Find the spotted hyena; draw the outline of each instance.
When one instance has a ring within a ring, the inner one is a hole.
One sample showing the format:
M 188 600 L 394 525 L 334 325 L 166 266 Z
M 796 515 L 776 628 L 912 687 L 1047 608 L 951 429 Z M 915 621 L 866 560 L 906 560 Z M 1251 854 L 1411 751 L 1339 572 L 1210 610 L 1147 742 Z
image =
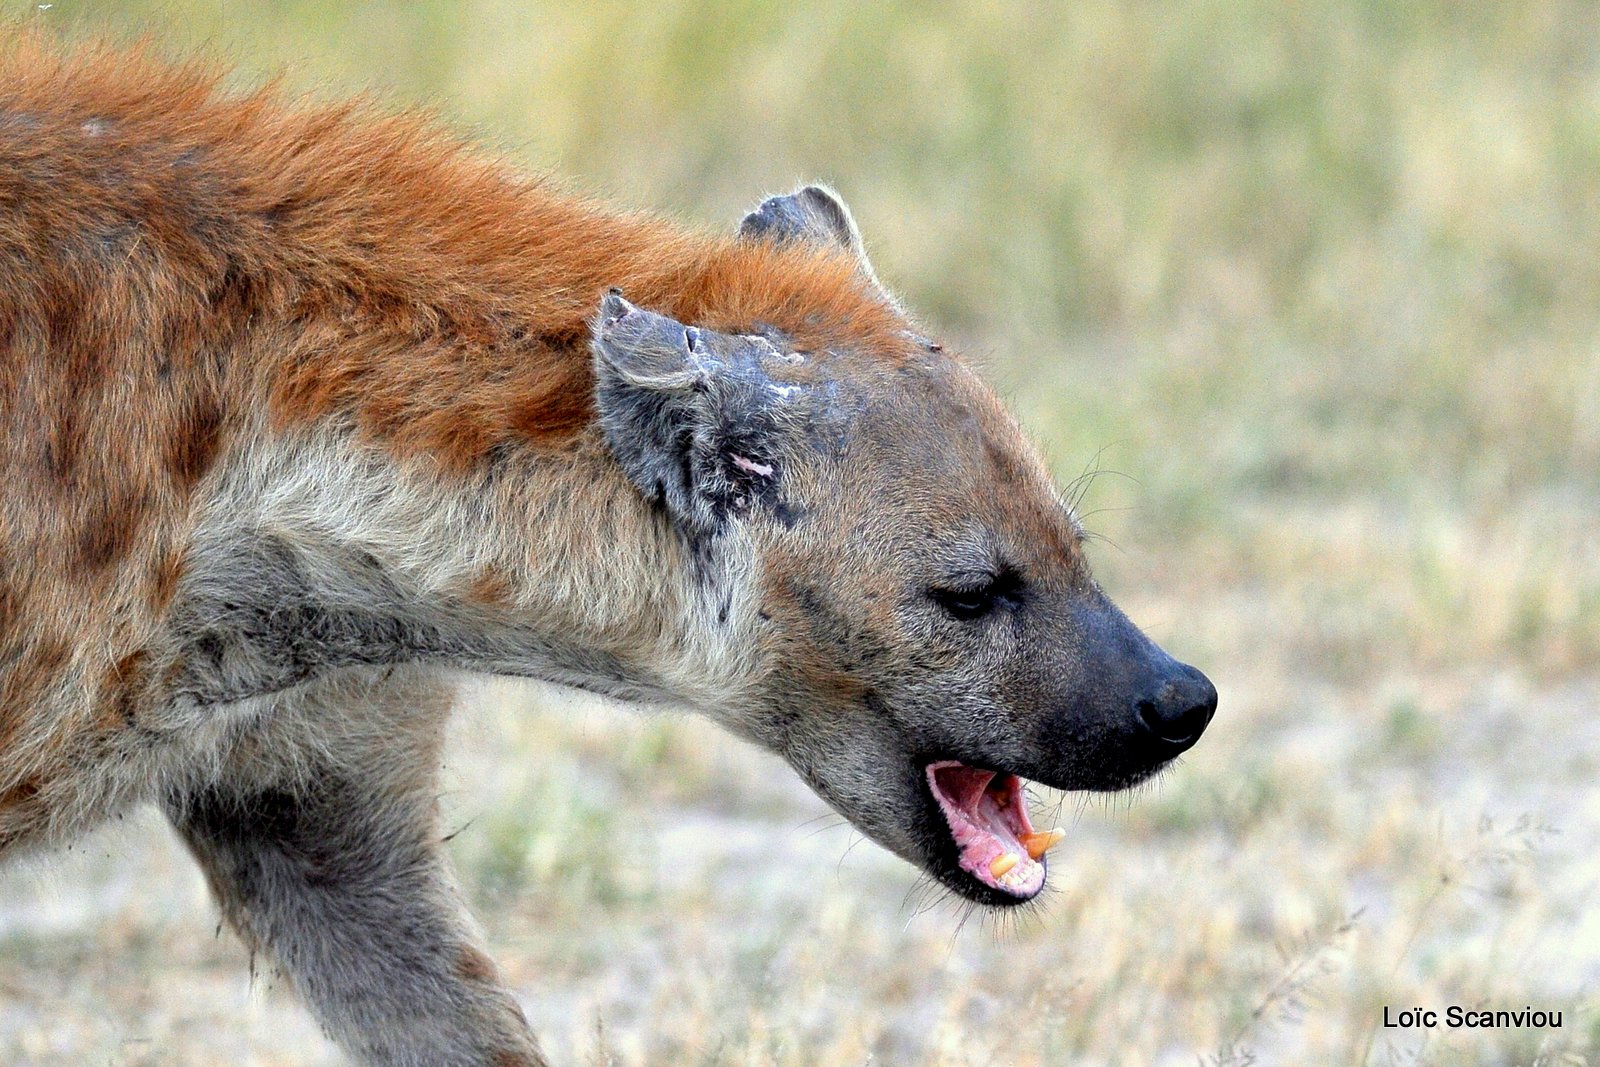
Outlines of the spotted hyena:
M 230 96 L 205 69 L 167 66 L 140 54 L 19 42 L 0 61 L 0 809 L 0 851 L 57 844 L 132 803 L 160 804 L 205 871 L 228 920 L 249 944 L 271 954 L 333 1037 L 366 1063 L 538 1064 L 535 1040 L 460 908 L 440 846 L 435 803 L 441 731 L 462 673 L 534 677 L 638 703 L 688 706 L 777 754 L 863 833 L 973 902 L 1015 906 L 1041 891 L 1055 834 L 1030 825 L 1022 780 L 1068 790 L 1116 790 L 1147 778 L 1196 741 L 1216 707 L 1211 683 L 1154 646 L 1091 580 L 1080 526 L 1002 405 L 879 284 L 843 201 L 819 185 L 765 201 L 725 238 L 585 203 L 474 155 L 427 122 L 358 105 L 295 107 L 270 92 Z

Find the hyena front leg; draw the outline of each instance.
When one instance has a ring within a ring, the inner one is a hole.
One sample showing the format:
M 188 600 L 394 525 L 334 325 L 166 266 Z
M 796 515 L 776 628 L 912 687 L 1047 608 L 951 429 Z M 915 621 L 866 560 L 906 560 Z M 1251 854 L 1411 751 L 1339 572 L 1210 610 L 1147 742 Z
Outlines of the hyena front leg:
M 443 1067 L 545 1065 L 514 997 L 499 982 L 495 967 L 482 950 L 456 893 L 437 828 L 435 770 L 442 713 L 436 694 L 384 687 L 302 702 L 281 712 L 271 728 L 275 741 L 252 742 L 218 781 L 170 800 L 169 815 L 204 869 L 227 919 L 249 945 L 268 954 L 291 980 L 331 1036 L 361 1063 Z

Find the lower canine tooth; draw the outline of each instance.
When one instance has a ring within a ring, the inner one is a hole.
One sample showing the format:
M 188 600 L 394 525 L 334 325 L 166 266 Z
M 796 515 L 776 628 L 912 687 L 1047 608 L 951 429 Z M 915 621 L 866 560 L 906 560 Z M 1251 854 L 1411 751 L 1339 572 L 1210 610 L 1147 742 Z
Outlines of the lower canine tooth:
M 1009 853 L 1004 853 L 994 859 L 989 866 L 991 876 L 998 880 L 1011 870 L 1018 863 L 1018 857 Z
M 1065 831 L 1059 828 L 1046 831 L 1033 832 L 1019 838 L 1031 858 L 1036 861 L 1065 836 Z

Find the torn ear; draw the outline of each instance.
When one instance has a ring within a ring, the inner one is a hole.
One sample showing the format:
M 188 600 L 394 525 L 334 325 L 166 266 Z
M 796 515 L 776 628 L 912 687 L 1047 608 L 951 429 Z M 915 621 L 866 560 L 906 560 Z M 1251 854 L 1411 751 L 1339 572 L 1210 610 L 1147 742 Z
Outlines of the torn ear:
M 602 299 L 594 327 L 595 344 L 603 383 L 607 371 L 637 387 L 662 392 L 690 390 L 708 371 L 696 358 L 696 336 L 699 332 L 668 317 L 643 310 L 627 301 L 618 289 L 612 289 Z
M 777 444 L 782 418 L 774 408 L 774 391 L 761 362 L 777 352 L 761 338 L 732 336 L 685 325 L 669 317 L 638 308 L 614 290 L 603 299 L 593 328 L 598 416 L 608 445 L 633 484 L 648 498 L 662 503 L 680 526 L 696 533 L 715 533 L 732 514 L 776 498 L 780 475 Z
M 739 228 L 740 238 L 778 243 L 801 242 L 824 247 L 837 247 L 850 253 L 856 260 L 861 273 L 888 297 L 867 256 L 859 230 L 845 202 L 835 191 L 823 185 L 811 183 L 787 195 L 768 198 L 744 218 Z

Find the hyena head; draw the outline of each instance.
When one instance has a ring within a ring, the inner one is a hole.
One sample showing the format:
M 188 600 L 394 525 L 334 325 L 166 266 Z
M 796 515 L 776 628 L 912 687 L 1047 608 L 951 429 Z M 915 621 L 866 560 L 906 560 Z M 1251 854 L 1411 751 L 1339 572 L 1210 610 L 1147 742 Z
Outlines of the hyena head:
M 779 330 L 752 324 L 750 333 L 718 333 L 637 308 L 615 292 L 605 298 L 595 325 L 599 413 L 609 445 L 635 485 L 665 510 L 704 563 L 703 583 L 745 583 L 749 626 L 720 622 L 759 653 L 760 678 L 722 717 L 730 726 L 783 756 L 823 798 L 867 835 L 975 902 L 1005 906 L 1032 899 L 1046 881 L 1045 851 L 1058 835 L 1033 829 L 1022 794 L 1023 778 L 1065 790 L 1118 790 L 1148 778 L 1196 742 L 1214 713 L 1217 693 L 1203 674 L 1165 654 L 1122 614 L 1091 578 L 1080 527 L 1013 419 L 968 369 L 906 327 L 893 353 L 804 348 Z M 751 239 L 834 243 L 860 257 L 860 240 L 843 204 L 827 190 L 812 187 L 764 203 L 743 225 Z M 862 257 L 863 282 L 881 291 Z

